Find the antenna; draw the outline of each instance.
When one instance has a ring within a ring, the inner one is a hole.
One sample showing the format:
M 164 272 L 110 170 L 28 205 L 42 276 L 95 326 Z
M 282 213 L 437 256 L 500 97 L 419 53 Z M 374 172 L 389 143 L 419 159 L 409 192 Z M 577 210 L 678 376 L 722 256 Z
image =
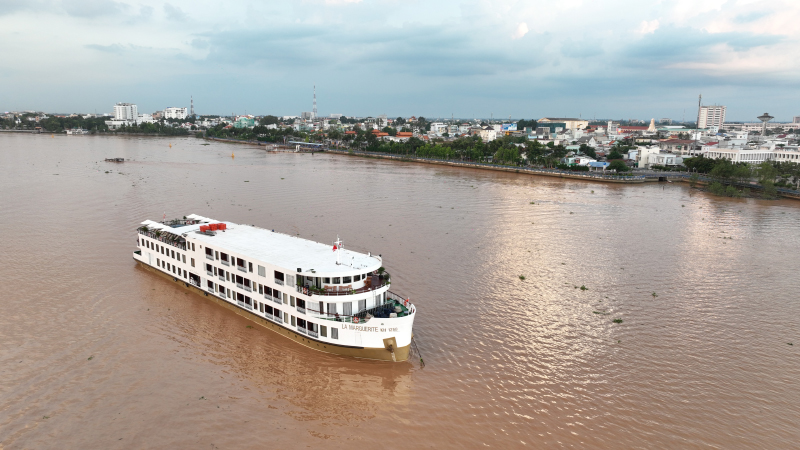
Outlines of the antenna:
M 312 120 L 317 118 L 317 106 L 316 99 L 315 86 L 314 84 L 313 91 L 313 103 L 312 116 Z

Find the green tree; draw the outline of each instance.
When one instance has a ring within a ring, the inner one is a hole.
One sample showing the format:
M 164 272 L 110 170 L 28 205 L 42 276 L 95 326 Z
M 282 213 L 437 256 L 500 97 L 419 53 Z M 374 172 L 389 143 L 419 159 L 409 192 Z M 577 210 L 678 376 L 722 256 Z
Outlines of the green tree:
M 613 170 L 619 173 L 626 172 L 630 171 L 630 168 L 621 160 L 613 160 L 615 161 L 611 161 L 608 167 L 609 170 Z

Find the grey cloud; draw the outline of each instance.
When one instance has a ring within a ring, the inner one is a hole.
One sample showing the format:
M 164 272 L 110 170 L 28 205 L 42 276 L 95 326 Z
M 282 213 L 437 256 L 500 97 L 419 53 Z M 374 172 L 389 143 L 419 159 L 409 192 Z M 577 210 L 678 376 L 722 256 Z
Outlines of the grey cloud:
M 95 44 L 90 44 L 83 46 L 86 48 L 95 50 L 107 53 L 121 54 L 128 49 L 127 47 L 120 44 L 103 45 Z
M 172 5 L 166 2 L 163 7 L 167 18 L 169 20 L 181 22 L 186 21 L 188 17 L 180 8 Z
M 77 17 L 90 18 L 120 14 L 129 11 L 131 6 L 111 0 L 63 0 L 62 5 L 65 12 L 69 15 Z
M 714 57 L 713 47 L 722 44 L 726 45 L 738 52 L 749 50 L 758 47 L 773 45 L 781 42 L 784 38 L 780 36 L 770 35 L 762 35 L 742 32 L 738 33 L 709 33 L 703 30 L 688 28 L 665 27 L 657 30 L 618 52 L 622 59 L 629 61 L 634 64 L 653 64 L 664 65 L 679 62 L 703 60 Z

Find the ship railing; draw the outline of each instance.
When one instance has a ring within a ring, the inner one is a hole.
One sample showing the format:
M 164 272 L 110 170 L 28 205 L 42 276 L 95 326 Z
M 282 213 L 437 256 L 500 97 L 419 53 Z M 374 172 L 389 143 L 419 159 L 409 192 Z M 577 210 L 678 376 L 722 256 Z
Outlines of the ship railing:
M 226 281 L 225 277 L 223 275 L 219 275 L 218 277 L 220 281 Z
M 407 308 L 402 300 L 389 299 L 388 301 L 376 306 L 358 311 L 357 313 L 350 315 L 322 312 L 311 309 L 306 310 L 309 316 L 325 320 L 342 322 L 347 323 L 363 323 L 374 317 L 379 318 L 390 318 L 392 313 L 397 314 L 397 317 L 405 317 L 414 314 L 415 310 L 414 306 L 409 303 Z M 398 314 L 394 308 L 400 306 L 400 311 Z M 403 298 L 395 294 L 398 299 Z
M 253 308 L 251 304 L 246 303 L 242 301 L 237 301 L 237 303 L 238 305 L 247 309 L 252 310 Z
M 307 329 L 307 334 L 312 337 L 314 338 L 318 338 L 318 333 L 316 331 L 308 330 Z
M 300 325 L 296 326 L 297 331 L 304 334 L 307 334 L 307 330 L 305 328 L 301 327 L 299 326 Z
M 390 280 L 387 279 L 374 286 L 366 286 L 358 289 L 326 290 L 303 286 L 296 286 L 296 291 L 299 293 L 310 296 L 316 295 L 327 296 L 341 296 L 354 295 L 379 289 L 391 284 Z
M 296 310 L 300 313 L 306 314 L 306 308 L 304 308 L 300 306 L 296 306 Z
M 220 261 L 223 265 L 230 266 L 230 263 L 226 260 L 221 259 Z
M 274 302 L 280 305 L 282 304 L 282 300 L 280 298 L 272 296 L 266 295 L 265 294 L 265 298 Z
M 201 287 L 199 282 L 197 282 L 190 278 L 189 283 L 190 284 L 199 288 L 200 287 Z
M 215 276 L 214 275 L 213 271 L 209 270 L 206 270 L 207 274 L 211 277 Z
M 244 290 L 248 292 L 252 292 L 252 288 L 248 285 L 244 285 L 243 288 Z
M 284 285 L 284 281 L 277 278 L 274 279 L 274 280 L 276 284 L 280 285 Z
M 205 254 L 205 257 L 210 260 L 213 261 L 215 260 L 213 255 Z
M 247 273 L 247 269 L 246 267 L 237 265 L 237 270 Z
M 283 321 L 281 317 L 279 312 L 277 315 L 273 315 L 268 313 L 264 313 L 267 318 L 272 320 L 278 323 L 283 323 Z

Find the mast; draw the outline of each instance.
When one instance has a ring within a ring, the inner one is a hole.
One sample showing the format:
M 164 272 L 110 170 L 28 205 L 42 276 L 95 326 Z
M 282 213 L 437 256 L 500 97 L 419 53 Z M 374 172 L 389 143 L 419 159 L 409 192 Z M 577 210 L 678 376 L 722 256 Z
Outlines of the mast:
M 315 89 L 315 85 L 314 84 L 313 91 L 313 104 L 312 115 L 312 119 L 316 119 L 317 117 L 317 106 Z
M 335 249 L 336 247 L 337 260 L 336 264 L 339 265 L 340 263 L 340 252 L 342 248 L 342 242 L 340 239 L 338 233 L 337 235 L 337 239 L 334 243 Z

